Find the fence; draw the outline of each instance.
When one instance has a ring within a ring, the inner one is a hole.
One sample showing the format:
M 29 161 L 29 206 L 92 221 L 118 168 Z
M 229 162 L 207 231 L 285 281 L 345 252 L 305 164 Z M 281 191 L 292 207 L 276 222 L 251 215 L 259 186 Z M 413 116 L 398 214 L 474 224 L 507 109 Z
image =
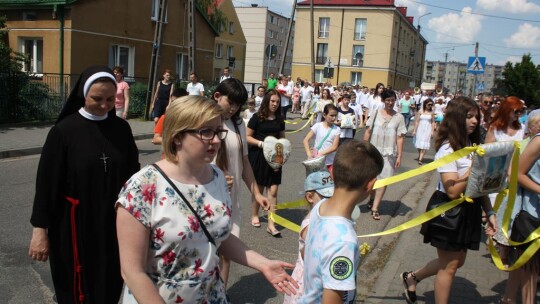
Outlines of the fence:
M 49 73 L 36 76 L 23 73 L 14 73 L 12 74 L 0 74 L 0 123 L 12 123 L 38 121 L 54 121 L 59 114 L 72 88 L 75 84 L 79 76 L 78 74 L 68 74 L 61 77 L 60 74 Z M 147 110 L 146 104 L 146 100 L 148 88 L 148 80 L 145 78 L 135 78 L 131 77 L 125 80 L 130 84 L 130 105 L 128 114 L 130 118 L 140 118 L 144 117 Z M 219 82 L 204 82 L 205 94 L 209 99 Z M 250 96 L 255 94 L 259 84 L 251 83 L 244 83 L 245 86 Z M 176 86 L 185 88 L 188 82 L 186 81 L 177 81 Z

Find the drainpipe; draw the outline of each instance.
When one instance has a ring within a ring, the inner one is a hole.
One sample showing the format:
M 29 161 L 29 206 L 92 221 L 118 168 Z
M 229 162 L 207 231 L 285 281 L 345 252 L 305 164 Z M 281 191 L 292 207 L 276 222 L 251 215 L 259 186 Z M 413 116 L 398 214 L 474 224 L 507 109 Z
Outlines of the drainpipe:
M 60 5 L 53 5 L 53 16 L 57 16 L 59 20 L 59 72 L 60 76 L 59 85 L 59 94 L 64 102 L 65 98 L 64 90 L 65 92 L 64 83 L 64 27 L 65 25 L 64 6 Z
M 396 51 L 396 59 L 394 69 L 393 87 L 394 90 L 395 86 L 397 75 L 397 67 L 399 58 L 398 58 L 400 42 L 401 24 L 401 16 L 399 16 L 399 21 L 400 19 L 398 30 L 397 44 Z M 398 11 L 398 15 L 400 14 Z

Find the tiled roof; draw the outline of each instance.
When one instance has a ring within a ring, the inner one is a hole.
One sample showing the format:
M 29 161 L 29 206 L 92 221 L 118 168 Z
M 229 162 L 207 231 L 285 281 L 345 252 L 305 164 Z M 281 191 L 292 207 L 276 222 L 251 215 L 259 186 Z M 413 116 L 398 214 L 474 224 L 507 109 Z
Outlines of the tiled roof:
M 62 5 L 67 5 L 77 1 L 78 0 L 0 0 L 0 7 L 5 6 L 17 7 L 22 6 L 41 6 Z
M 313 5 L 326 6 L 394 6 L 394 0 L 313 0 Z M 298 6 L 305 6 L 310 5 L 310 0 L 306 0 L 297 3 Z

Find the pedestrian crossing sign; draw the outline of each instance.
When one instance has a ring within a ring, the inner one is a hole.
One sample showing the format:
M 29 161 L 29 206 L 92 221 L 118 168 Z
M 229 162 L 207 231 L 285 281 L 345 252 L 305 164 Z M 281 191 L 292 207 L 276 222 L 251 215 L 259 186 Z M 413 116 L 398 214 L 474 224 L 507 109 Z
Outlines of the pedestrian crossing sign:
M 483 74 L 485 69 L 485 65 L 486 57 L 469 57 L 468 64 L 467 73 L 474 74 Z
M 483 81 L 477 84 L 477 90 L 481 91 L 485 90 L 485 85 Z

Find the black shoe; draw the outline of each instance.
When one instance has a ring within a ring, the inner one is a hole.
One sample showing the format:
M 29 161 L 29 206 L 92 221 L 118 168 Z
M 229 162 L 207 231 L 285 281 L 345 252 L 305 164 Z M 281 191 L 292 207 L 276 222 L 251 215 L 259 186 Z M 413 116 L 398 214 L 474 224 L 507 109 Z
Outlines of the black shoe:
M 409 286 L 407 282 L 407 279 L 409 274 L 413 275 L 413 279 L 418 282 L 418 279 L 417 281 L 413 272 L 403 272 L 400 276 L 403 282 L 404 290 L 405 297 L 408 304 L 415 304 L 417 300 L 416 291 L 412 291 L 408 290 Z

